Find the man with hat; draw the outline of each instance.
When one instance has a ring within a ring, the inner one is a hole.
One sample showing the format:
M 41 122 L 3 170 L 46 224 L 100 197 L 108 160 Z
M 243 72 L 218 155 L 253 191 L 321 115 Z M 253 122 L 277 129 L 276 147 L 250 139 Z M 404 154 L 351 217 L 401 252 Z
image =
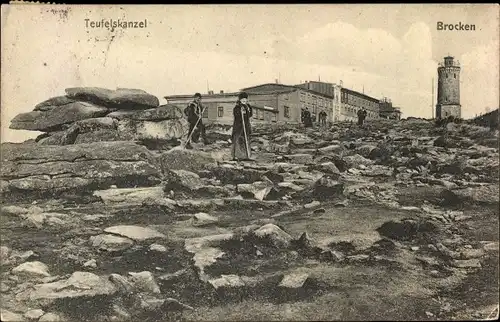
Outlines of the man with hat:
M 250 119 L 253 115 L 252 108 L 248 103 L 248 94 L 244 92 L 239 94 L 237 103 L 233 110 L 233 114 L 234 118 L 233 122 L 232 139 L 233 146 L 232 149 L 232 157 L 234 161 L 243 160 L 251 160 L 250 155 L 250 146 L 249 137 L 251 133 Z
M 188 140 L 186 144 L 186 149 L 192 149 L 191 141 L 197 143 L 201 134 L 202 139 L 206 146 L 208 142 L 206 135 L 205 127 L 202 121 L 202 114 L 204 109 L 201 103 L 202 97 L 200 93 L 195 93 L 193 101 L 185 108 L 184 113 L 186 114 L 189 125 Z

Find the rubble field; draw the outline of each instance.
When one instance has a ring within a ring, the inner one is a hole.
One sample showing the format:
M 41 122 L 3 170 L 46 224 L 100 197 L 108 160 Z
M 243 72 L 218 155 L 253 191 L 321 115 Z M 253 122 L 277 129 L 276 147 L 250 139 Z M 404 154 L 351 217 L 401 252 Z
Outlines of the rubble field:
M 230 128 L 208 127 L 210 145 L 194 144 L 194 150 L 183 150 L 175 140 L 159 145 L 133 141 L 86 141 L 52 145 L 47 142 L 2 143 L 1 290 L 1 321 L 23 321 L 294 320 L 408 320 L 493 319 L 498 317 L 499 175 L 498 131 L 464 123 L 436 126 L 433 122 L 419 119 L 369 121 L 362 127 L 349 123 L 339 123 L 327 128 L 305 128 L 289 125 L 254 125 L 251 143 L 254 161 L 230 162 Z M 108 92 L 99 94 L 114 104 L 122 97 Z

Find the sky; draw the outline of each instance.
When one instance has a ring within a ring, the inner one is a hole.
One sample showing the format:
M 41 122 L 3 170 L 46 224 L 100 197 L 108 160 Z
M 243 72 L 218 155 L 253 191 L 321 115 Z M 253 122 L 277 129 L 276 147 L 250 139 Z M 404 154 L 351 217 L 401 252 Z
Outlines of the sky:
M 468 118 L 499 107 L 499 6 L 492 4 L 471 5 L 427 4 L 361 4 L 357 5 L 313 4 L 283 5 L 87 5 L 72 6 L 56 5 L 2 5 L 1 36 L 1 141 L 19 142 L 38 136 L 40 132 L 8 129 L 10 122 L 17 114 L 32 111 L 37 104 L 51 97 L 63 95 L 65 88 L 87 86 L 115 89 L 121 87 L 142 89 L 159 97 L 161 103 L 165 103 L 164 96 L 169 95 L 223 90 L 227 92 L 263 83 L 272 83 L 279 78 L 280 83 L 293 85 L 301 82 L 318 80 L 335 83 L 343 82 L 343 86 L 378 98 L 387 97 L 403 111 L 403 117 L 432 117 L 432 89 L 434 84 L 434 105 L 437 99 L 437 66 L 447 54 L 453 56 L 461 65 L 460 83 L 462 116 Z M 144 29 L 124 29 L 90 28 L 86 22 L 106 20 L 148 21 Z M 475 24 L 476 31 L 441 31 L 436 29 L 439 21 L 446 23 Z

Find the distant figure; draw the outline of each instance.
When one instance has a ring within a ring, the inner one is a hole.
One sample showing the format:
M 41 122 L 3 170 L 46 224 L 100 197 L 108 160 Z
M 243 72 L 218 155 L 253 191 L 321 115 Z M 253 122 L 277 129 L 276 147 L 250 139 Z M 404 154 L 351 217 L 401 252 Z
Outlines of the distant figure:
M 197 143 L 199 140 L 200 134 L 202 138 L 205 145 L 207 145 L 208 141 L 206 135 L 205 127 L 202 120 L 202 114 L 204 109 L 201 103 L 202 97 L 200 93 L 196 93 L 192 102 L 188 105 L 184 111 L 188 121 L 189 125 L 188 140 L 187 138 L 186 148 L 192 150 L 191 141 Z
M 246 160 L 250 160 L 250 144 L 249 139 L 251 132 L 250 118 L 253 116 L 252 107 L 248 103 L 248 94 L 244 92 L 239 94 L 237 103 L 233 110 L 233 114 L 234 118 L 233 122 L 232 141 L 233 145 L 232 150 L 232 157 L 233 161 Z
M 311 127 L 313 126 L 311 117 L 311 113 L 309 111 L 307 107 L 304 112 L 303 121 L 305 127 Z
M 325 111 L 321 111 L 319 114 L 320 118 L 320 125 L 326 127 L 327 117 L 327 113 Z
M 358 125 L 361 126 L 362 126 L 367 115 L 367 112 L 365 108 L 363 108 L 357 112 L 358 120 Z

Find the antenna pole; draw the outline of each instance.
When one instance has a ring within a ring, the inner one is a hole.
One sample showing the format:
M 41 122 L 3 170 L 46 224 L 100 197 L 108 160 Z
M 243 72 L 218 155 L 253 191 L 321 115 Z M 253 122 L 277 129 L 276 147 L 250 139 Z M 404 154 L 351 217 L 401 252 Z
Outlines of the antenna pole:
M 432 94 L 431 111 L 432 119 L 434 119 L 435 118 L 434 113 L 434 78 L 432 78 L 432 82 L 431 86 L 432 90 Z

